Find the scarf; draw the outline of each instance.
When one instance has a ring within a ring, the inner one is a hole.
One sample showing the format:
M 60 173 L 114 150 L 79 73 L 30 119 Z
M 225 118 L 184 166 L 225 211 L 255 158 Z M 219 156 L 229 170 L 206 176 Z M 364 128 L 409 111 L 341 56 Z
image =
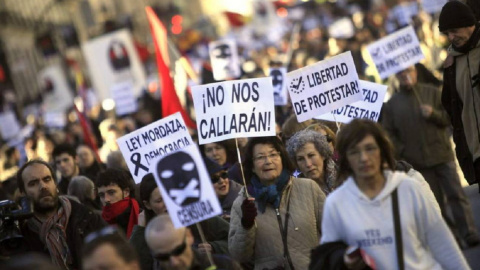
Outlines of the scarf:
M 138 222 L 139 207 L 138 203 L 134 198 L 127 197 L 117 202 L 104 206 L 102 212 L 102 218 L 109 224 L 116 224 L 116 220 L 117 216 L 124 212 L 128 207 L 131 207 L 130 215 L 127 229 L 126 234 L 127 238 L 130 238 L 133 228 Z
M 464 45 L 460 47 L 456 47 L 452 44 L 453 49 L 464 54 L 475 48 L 478 43 L 480 39 L 480 23 L 477 22 L 475 26 L 474 32 L 472 34 L 469 40 Z
M 66 230 L 71 213 L 71 202 L 66 198 L 60 195 L 59 200 L 60 206 L 55 214 L 50 217 L 44 222 L 42 223 L 38 218 L 34 217 L 28 220 L 28 226 L 31 230 L 39 235 L 40 239 L 46 246 L 51 257 L 52 263 L 61 268 L 62 269 L 69 269 L 69 267 L 72 263 L 72 257 L 66 239 Z
M 255 197 L 260 212 L 264 213 L 266 208 L 267 202 L 275 207 L 273 208 L 278 208 L 280 204 L 282 192 L 289 180 L 290 176 L 288 172 L 284 169 L 278 178 L 276 179 L 274 184 L 268 186 L 264 186 L 258 179 L 256 175 L 252 176 L 251 182 L 253 189 L 252 195 Z

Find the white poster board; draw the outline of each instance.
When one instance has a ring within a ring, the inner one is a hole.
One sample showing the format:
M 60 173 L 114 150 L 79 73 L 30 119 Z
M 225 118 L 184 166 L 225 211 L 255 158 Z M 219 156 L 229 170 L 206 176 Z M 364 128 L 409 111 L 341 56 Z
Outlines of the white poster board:
M 106 34 L 97 38 L 90 40 L 82 45 L 82 51 L 85 57 L 87 64 L 91 80 L 99 100 L 103 101 L 108 98 L 113 98 L 111 95 L 111 88 L 117 84 L 126 81 L 130 81 L 134 83 L 133 87 L 135 96 L 139 96 L 145 84 L 146 80 L 145 72 L 141 63 L 136 49 L 133 43 L 132 37 L 129 31 L 125 29 Z
M 339 122 L 344 123 L 348 123 L 352 120 L 358 118 L 369 119 L 375 122 L 377 122 L 380 115 L 381 108 L 382 108 L 385 95 L 387 91 L 387 86 L 366 81 L 360 80 L 359 83 L 362 90 L 363 100 L 355 102 L 351 104 L 346 105 L 331 112 L 314 118 L 318 119 Z
M 246 137 L 275 136 L 275 115 L 273 97 L 273 89 L 271 77 L 264 78 L 260 78 L 222 82 L 192 87 L 192 92 L 196 116 L 196 120 L 198 132 L 199 143 L 202 144 L 220 141 L 233 138 Z
M 63 112 L 73 106 L 73 100 L 74 96 L 72 91 L 68 83 L 65 73 L 60 64 L 53 64 L 43 69 L 39 72 L 38 79 L 40 87 L 44 89 L 43 102 L 43 106 L 46 111 L 52 111 Z
M 213 71 L 214 79 L 218 81 L 222 80 L 238 78 L 241 74 L 240 65 L 237 48 L 236 42 L 231 39 L 227 39 L 211 42 L 209 45 L 209 53 Z
M 64 128 L 66 125 L 67 121 L 66 114 L 63 112 L 48 111 L 43 114 L 44 122 L 45 126 L 53 128 Z
M 144 175 L 150 172 L 150 168 L 156 164 L 155 160 L 159 157 L 166 155 L 168 153 L 176 151 L 194 143 L 182 118 L 180 113 L 178 112 L 132 132 L 117 139 L 117 142 L 129 169 L 136 183 L 140 183 Z
M 269 75 L 271 78 L 274 91 L 274 105 L 278 106 L 282 106 L 287 105 L 288 101 L 288 91 L 286 85 L 286 76 L 287 70 L 284 66 L 280 68 L 270 68 L 269 71 Z
M 358 77 L 351 53 L 352 52 L 348 51 L 326 60 L 321 61 L 314 64 L 291 72 L 287 74 L 287 85 L 292 103 L 299 122 L 303 122 L 336 109 L 343 106 L 363 99 L 358 82 Z
M 13 111 L 10 111 L 12 110 L 1 113 L 0 114 L 0 137 L 7 141 L 15 137 L 21 132 L 21 127 Z
M 394 7 L 391 11 L 399 26 L 403 26 L 411 23 L 412 21 L 412 17 L 418 14 L 419 8 L 418 9 L 418 4 L 415 0 L 415 2 L 405 2 L 398 5 Z
M 111 94 L 115 103 L 116 115 L 120 116 L 136 112 L 138 108 L 137 101 L 134 94 L 133 81 L 125 81 L 114 85 L 111 89 Z
M 378 72 L 381 78 L 384 79 L 391 75 L 403 70 L 417 63 L 425 57 L 420 47 L 419 41 L 411 25 L 381 39 L 367 46 L 367 48 L 376 66 Z
M 153 173 L 169 214 L 175 227 L 178 228 L 187 226 L 221 214 L 222 210 L 212 185 L 211 180 L 197 146 L 195 145 L 190 145 L 178 151 L 170 153 L 159 158 L 153 167 Z
M 447 2 L 447 0 L 421 0 L 422 8 L 425 12 L 432 14 L 440 12 L 443 7 Z
M 351 19 L 347 17 L 344 17 L 332 23 L 328 28 L 328 32 L 330 37 L 335 38 L 342 38 L 347 39 L 353 37 L 355 33 L 355 28 Z

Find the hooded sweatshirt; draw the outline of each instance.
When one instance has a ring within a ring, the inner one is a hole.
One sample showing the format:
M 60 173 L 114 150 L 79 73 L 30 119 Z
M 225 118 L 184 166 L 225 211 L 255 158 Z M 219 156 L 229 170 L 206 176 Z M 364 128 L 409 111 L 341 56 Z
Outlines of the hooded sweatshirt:
M 419 182 L 403 173 L 385 170 L 384 174 L 386 181 L 384 188 L 375 198 L 369 199 L 357 186 L 352 176 L 345 183 L 327 197 L 322 224 L 322 234 L 321 243 L 343 241 L 350 246 L 360 247 L 375 260 L 377 269 L 397 269 L 397 259 L 391 197 L 391 193 L 398 187 L 399 207 L 404 254 L 405 269 L 470 269 L 446 224 L 432 202 L 428 200 Z

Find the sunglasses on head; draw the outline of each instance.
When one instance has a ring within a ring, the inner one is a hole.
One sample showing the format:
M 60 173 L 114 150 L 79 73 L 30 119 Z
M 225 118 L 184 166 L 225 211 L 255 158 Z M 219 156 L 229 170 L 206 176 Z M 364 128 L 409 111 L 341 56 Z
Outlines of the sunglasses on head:
M 186 234 L 185 232 L 183 243 L 175 248 L 169 253 L 158 253 L 153 255 L 154 258 L 160 261 L 167 261 L 169 260 L 171 256 L 178 256 L 184 253 L 185 250 L 187 245 L 186 240 Z
M 219 178 L 226 179 L 228 178 L 228 173 L 225 171 L 224 171 L 218 175 L 215 175 L 211 177 L 212 183 L 216 183 L 221 179 Z

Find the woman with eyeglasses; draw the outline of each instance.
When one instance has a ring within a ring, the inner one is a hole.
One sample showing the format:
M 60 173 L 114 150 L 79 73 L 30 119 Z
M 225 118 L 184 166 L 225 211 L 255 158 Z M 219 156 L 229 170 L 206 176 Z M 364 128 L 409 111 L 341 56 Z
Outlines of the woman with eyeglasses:
M 382 128 L 372 121 L 356 119 L 344 126 L 338 135 L 336 148 L 339 154 L 339 177 L 346 180 L 343 184 L 328 196 L 325 205 L 322 232 L 321 246 L 337 245 L 340 240 L 345 245 L 329 258 L 339 258 L 348 269 L 361 269 L 365 266 L 361 252 L 356 252 L 357 247 L 374 259 L 377 269 L 469 269 L 467 264 L 454 238 L 434 204 L 423 189 L 420 182 L 401 172 L 393 171 L 395 165 L 393 147 Z
M 320 227 L 325 196 L 317 184 L 309 179 L 291 177 L 293 166 L 288 157 L 281 140 L 277 137 L 258 137 L 249 139 L 245 152 L 244 171 L 247 182 L 247 187 L 243 187 L 232 208 L 229 237 L 229 250 L 232 257 L 242 263 L 254 263 L 254 269 L 307 269 L 310 261 L 310 250 L 317 245 L 320 235 Z
M 317 131 L 309 130 L 303 130 L 294 134 L 287 142 L 287 151 L 291 160 L 293 160 L 297 167 L 303 174 L 307 178 L 314 180 L 319 185 L 323 192 L 327 195 L 340 185 L 337 180 L 336 165 L 332 158 L 332 151 L 325 137 Z

